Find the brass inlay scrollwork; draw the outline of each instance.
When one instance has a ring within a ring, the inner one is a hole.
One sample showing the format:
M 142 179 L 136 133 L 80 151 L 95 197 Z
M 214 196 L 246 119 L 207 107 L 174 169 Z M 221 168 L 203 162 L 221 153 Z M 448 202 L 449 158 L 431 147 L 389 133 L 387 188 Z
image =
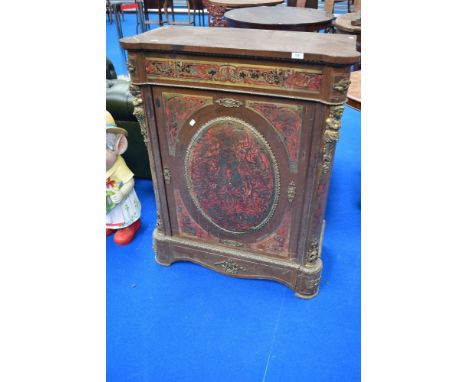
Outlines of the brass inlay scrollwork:
M 240 107 L 242 104 L 242 102 L 231 98 L 222 98 L 215 101 L 215 102 L 220 105 L 229 108 Z
M 270 122 L 273 127 L 280 137 L 287 151 L 288 155 L 290 168 L 292 172 L 297 172 L 303 116 L 303 105 L 297 105 L 274 102 L 263 102 L 250 100 L 246 100 L 246 107 L 257 113 Z
M 296 194 L 296 185 L 294 181 L 292 181 L 289 183 L 288 190 L 288 200 L 291 204 L 294 199 Z
M 164 178 L 166 184 L 169 185 L 171 181 L 171 172 L 169 168 L 165 167 L 164 170 L 163 174 Z
M 147 145 L 149 141 L 147 130 L 147 126 L 146 121 L 145 114 L 143 106 L 143 101 L 142 97 L 141 92 L 138 86 L 130 83 L 129 90 L 133 97 L 132 104 L 133 102 L 134 108 L 133 115 L 135 116 L 139 124 L 141 132 L 145 145 Z
M 168 147 L 169 155 L 174 156 L 176 155 L 176 148 L 179 141 L 179 134 L 183 126 L 192 114 L 206 106 L 212 104 L 212 97 L 208 97 L 196 95 L 190 95 L 182 93 L 170 92 L 162 92 L 163 105 L 163 109 L 165 113 L 167 133 Z
M 345 94 L 349 87 L 351 83 L 351 80 L 347 78 L 343 78 L 335 84 L 334 83 L 333 89 L 343 94 Z
M 218 262 L 214 264 L 222 268 L 224 268 L 223 269 L 225 273 L 236 274 L 240 271 L 245 272 L 246 272 L 246 268 L 237 264 L 233 260 L 229 259 L 222 262 Z

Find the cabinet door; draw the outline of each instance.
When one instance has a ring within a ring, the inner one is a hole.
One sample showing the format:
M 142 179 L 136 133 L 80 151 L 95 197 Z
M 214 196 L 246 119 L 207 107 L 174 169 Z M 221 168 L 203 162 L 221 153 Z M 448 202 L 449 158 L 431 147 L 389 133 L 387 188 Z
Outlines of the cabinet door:
M 299 238 L 306 227 L 301 227 L 305 190 L 311 185 L 306 180 L 310 165 L 312 142 L 320 136 L 320 131 L 316 134 L 312 125 L 316 108 L 312 103 L 283 99 L 178 88 L 158 87 L 153 90 L 157 120 L 160 150 L 164 173 L 166 194 L 172 235 L 213 244 L 229 246 L 268 256 L 283 258 L 296 258 Z

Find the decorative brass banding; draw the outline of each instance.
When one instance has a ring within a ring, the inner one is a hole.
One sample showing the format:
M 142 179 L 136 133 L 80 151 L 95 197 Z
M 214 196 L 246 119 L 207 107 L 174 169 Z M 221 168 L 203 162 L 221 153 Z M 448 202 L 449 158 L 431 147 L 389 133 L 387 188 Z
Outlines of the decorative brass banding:
M 204 218 L 219 229 L 225 232 L 233 234 L 244 234 L 257 231 L 270 221 L 277 207 L 280 193 L 280 179 L 279 168 L 276 159 L 272 150 L 268 143 L 261 133 L 247 122 L 238 118 L 224 116 L 213 119 L 204 124 L 193 136 L 187 148 L 184 164 L 184 174 L 188 190 L 195 207 Z M 192 160 L 194 146 L 209 128 L 221 122 L 230 122 L 238 125 L 250 132 L 267 152 L 271 162 L 274 181 L 273 201 L 266 217 L 257 225 L 245 231 L 236 231 L 227 229 L 214 222 L 212 218 L 203 210 L 197 197 L 194 192 L 192 182 L 189 173 L 189 164 Z

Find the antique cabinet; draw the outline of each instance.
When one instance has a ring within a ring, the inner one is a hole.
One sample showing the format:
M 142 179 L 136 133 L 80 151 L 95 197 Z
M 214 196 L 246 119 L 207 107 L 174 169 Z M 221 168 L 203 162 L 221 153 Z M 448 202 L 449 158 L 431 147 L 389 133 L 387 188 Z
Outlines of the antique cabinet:
M 157 263 L 167 265 L 179 260 L 195 262 L 216 271 L 236 277 L 270 279 L 286 284 L 300 297 L 311 298 L 317 294 L 322 268 L 320 256 L 324 226 L 323 220 L 331 170 L 349 79 L 351 65 L 359 60 L 359 54 L 355 49 L 355 39 L 349 36 L 299 32 L 197 27 L 166 27 L 121 40 L 122 47 L 128 50 L 128 65 L 136 113 L 148 149 L 158 210 L 157 225 L 153 237 Z

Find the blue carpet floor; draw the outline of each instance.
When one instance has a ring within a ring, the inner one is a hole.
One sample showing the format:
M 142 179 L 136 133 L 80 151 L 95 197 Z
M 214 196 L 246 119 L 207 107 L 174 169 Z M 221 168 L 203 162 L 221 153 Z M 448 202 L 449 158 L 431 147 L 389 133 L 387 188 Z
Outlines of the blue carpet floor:
M 326 215 L 327 222 L 322 255 L 324 266 L 320 294 L 314 300 L 300 300 L 285 285 L 270 281 L 237 279 L 225 276 L 191 263 L 176 263 L 168 268 L 155 264 L 151 238 L 156 219 L 156 206 L 151 184 L 149 180 L 136 179 L 136 191 L 143 205 L 142 228 L 133 242 L 122 248 L 114 244 L 111 237 L 107 237 L 107 377 L 109 382 L 186 382 L 258 382 L 310 381 L 315 382 L 354 382 L 360 380 L 360 113 L 347 107 L 343 117 L 341 139 L 337 146 Z M 115 35 L 108 33 L 107 55 L 115 63 L 118 74 L 126 74 L 125 67 L 118 64 L 120 52 L 115 43 Z M 130 26 L 131 15 L 127 15 L 123 35 L 133 35 L 135 26 Z M 108 30 L 115 30 L 115 24 L 108 25 Z

